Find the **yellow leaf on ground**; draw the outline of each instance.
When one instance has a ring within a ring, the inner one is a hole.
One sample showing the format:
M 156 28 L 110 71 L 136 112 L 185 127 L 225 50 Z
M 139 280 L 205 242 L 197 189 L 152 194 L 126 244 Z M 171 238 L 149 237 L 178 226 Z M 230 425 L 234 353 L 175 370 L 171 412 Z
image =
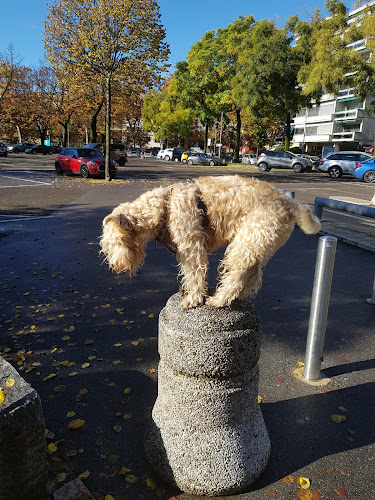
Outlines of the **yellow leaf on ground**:
M 149 316 L 149 318 L 154 318 L 154 314 L 152 313 L 150 313 Z
M 131 419 L 132 417 L 132 413 L 127 413 L 123 415 L 123 419 L 128 420 L 126 419 Z
M 146 480 L 146 486 L 152 490 L 155 490 L 157 488 L 157 484 L 156 481 L 150 478 L 149 478 L 147 479 Z
M 113 496 L 111 495 L 106 495 L 104 500 L 115 500 Z
M 112 345 L 116 346 L 114 347 L 119 347 L 123 345 L 121 343 L 117 343 Z
M 262 401 L 262 398 L 259 394 L 258 396 L 258 403 L 259 405 Z
M 5 381 L 4 385 L 9 388 L 14 386 L 15 382 L 15 380 L 11 378 L 9 378 Z
M 302 477 L 298 477 L 297 480 L 299 484 L 300 484 L 302 488 L 307 490 L 308 489 L 310 488 L 310 480 L 308 478 Z
M 56 478 L 58 482 L 62 482 L 66 479 L 67 475 L 66 473 L 59 473 L 56 477 Z
M 4 402 L 5 398 L 5 394 L 3 393 L 1 389 L 0 390 L 0 404 Z
M 81 473 L 78 477 L 78 479 L 82 480 L 87 479 L 90 475 L 90 473 L 87 469 L 85 472 Z
M 85 425 L 85 420 L 80 419 L 76 419 L 76 420 L 71 421 L 68 426 L 69 429 L 77 429 L 83 427 L 84 423 Z
M 90 366 L 90 363 L 84 363 L 80 366 L 84 369 Z
M 114 427 L 113 425 L 113 430 L 118 433 L 120 433 L 122 428 L 120 427 L 122 426 L 116 425 Z
M 138 346 L 139 345 L 139 341 L 132 341 L 131 344 L 135 346 Z
M 131 388 L 129 387 L 128 387 L 124 390 L 124 394 L 129 394 L 131 392 Z
M 65 391 L 66 386 L 64 385 L 57 385 L 59 386 L 54 386 L 56 387 L 52 390 L 55 392 L 61 392 Z
M 115 360 L 111 362 L 113 363 L 111 364 L 116 365 L 121 363 L 121 361 L 119 360 Z
M 52 453 L 56 452 L 57 451 L 57 447 L 55 443 L 50 443 L 48 446 L 48 450 Z
M 43 379 L 43 381 L 46 381 L 51 379 L 55 377 L 57 375 L 54 373 L 52 373 L 50 374 Z
M 133 474 L 130 474 L 125 477 L 126 482 L 131 483 L 133 483 L 137 481 L 136 475 L 135 477 Z
M 346 421 L 346 417 L 343 415 L 333 414 L 331 417 L 334 422 L 337 423 L 342 423 Z
M 127 467 L 123 467 L 119 470 L 118 475 L 125 475 L 131 473 L 131 469 L 125 468 Z
M 309 489 L 297 488 L 296 493 L 299 499 L 302 500 L 313 500 L 313 495 L 311 491 Z
M 70 418 L 75 416 L 75 412 L 74 411 L 71 411 L 67 412 L 66 416 L 69 418 Z

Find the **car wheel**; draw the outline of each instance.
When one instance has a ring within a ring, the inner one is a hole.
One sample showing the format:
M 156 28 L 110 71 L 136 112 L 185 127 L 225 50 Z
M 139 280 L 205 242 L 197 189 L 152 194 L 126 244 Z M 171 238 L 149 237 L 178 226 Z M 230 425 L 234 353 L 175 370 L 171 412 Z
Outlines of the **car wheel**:
M 338 166 L 333 166 L 328 169 L 329 176 L 332 178 L 340 178 L 342 175 L 342 169 Z
M 90 171 L 88 166 L 86 165 L 82 165 L 80 169 L 80 173 L 82 177 L 83 178 L 87 179 L 89 176 Z
M 17 154 L 19 153 L 19 149 L 17 148 L 16 148 L 12 151 Z
M 185 160 L 184 158 L 182 161 L 183 164 L 186 164 L 187 162 L 186 158 Z
M 375 171 L 371 170 L 368 170 L 364 175 L 363 180 L 367 183 L 375 183 Z
M 126 161 L 125 162 L 125 158 L 123 157 L 121 157 L 118 162 L 120 166 L 124 166 Z
M 164 160 L 169 161 L 170 159 L 170 158 L 168 155 L 164 157 Z
M 210 160 L 209 163 L 210 166 L 214 166 L 215 165 L 215 161 L 214 160 Z
M 301 173 L 303 170 L 303 165 L 299 163 L 297 163 L 293 165 L 293 171 L 297 173 Z
M 176 156 L 175 161 L 177 164 L 179 161 L 179 160 Z
M 63 170 L 60 163 L 58 162 L 56 162 L 55 165 L 56 174 L 60 176 L 63 175 Z
M 258 167 L 259 171 L 264 172 L 266 172 L 268 169 L 267 164 L 263 162 L 262 162 L 260 163 L 259 163 Z
M 193 161 L 191 160 L 187 160 L 187 162 L 189 165 L 193 165 Z

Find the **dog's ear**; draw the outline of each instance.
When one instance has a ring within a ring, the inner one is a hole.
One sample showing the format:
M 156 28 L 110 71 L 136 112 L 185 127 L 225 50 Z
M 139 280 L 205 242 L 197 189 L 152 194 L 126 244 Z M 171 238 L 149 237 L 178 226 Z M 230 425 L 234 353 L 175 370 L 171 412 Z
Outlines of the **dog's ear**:
M 132 227 L 131 223 L 125 215 L 121 214 L 109 214 L 103 221 L 103 227 L 110 221 L 114 221 L 120 228 L 124 230 L 128 230 Z

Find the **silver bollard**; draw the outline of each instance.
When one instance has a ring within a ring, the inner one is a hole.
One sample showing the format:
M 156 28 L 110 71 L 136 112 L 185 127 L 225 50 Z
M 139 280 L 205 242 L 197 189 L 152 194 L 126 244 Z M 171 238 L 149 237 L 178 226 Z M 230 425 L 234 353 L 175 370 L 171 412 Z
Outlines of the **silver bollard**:
M 329 236 L 324 236 L 319 238 L 319 243 L 316 264 L 311 306 L 306 348 L 304 367 L 302 377 L 309 381 L 317 381 L 321 378 L 320 371 L 321 363 L 323 359 L 323 352 L 329 302 L 334 264 L 337 242 L 336 238 Z
M 371 297 L 367 299 L 367 302 L 371 304 L 375 304 L 375 277 L 374 279 L 373 288 L 372 292 L 372 296 Z

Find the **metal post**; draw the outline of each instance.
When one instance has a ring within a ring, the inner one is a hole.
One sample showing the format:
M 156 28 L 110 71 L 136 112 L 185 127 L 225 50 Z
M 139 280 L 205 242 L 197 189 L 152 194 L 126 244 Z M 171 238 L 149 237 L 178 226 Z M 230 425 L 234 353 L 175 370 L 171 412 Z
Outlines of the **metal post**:
M 375 304 L 375 277 L 374 279 L 373 288 L 372 292 L 372 296 L 368 299 L 367 298 L 367 302 L 371 304 Z
M 329 302 L 334 264 L 337 242 L 336 238 L 329 236 L 324 236 L 319 238 L 319 243 L 316 264 L 311 306 L 306 348 L 304 368 L 302 375 L 307 381 L 316 381 L 321 378 L 320 371 L 321 363 L 323 360 L 323 352 Z

